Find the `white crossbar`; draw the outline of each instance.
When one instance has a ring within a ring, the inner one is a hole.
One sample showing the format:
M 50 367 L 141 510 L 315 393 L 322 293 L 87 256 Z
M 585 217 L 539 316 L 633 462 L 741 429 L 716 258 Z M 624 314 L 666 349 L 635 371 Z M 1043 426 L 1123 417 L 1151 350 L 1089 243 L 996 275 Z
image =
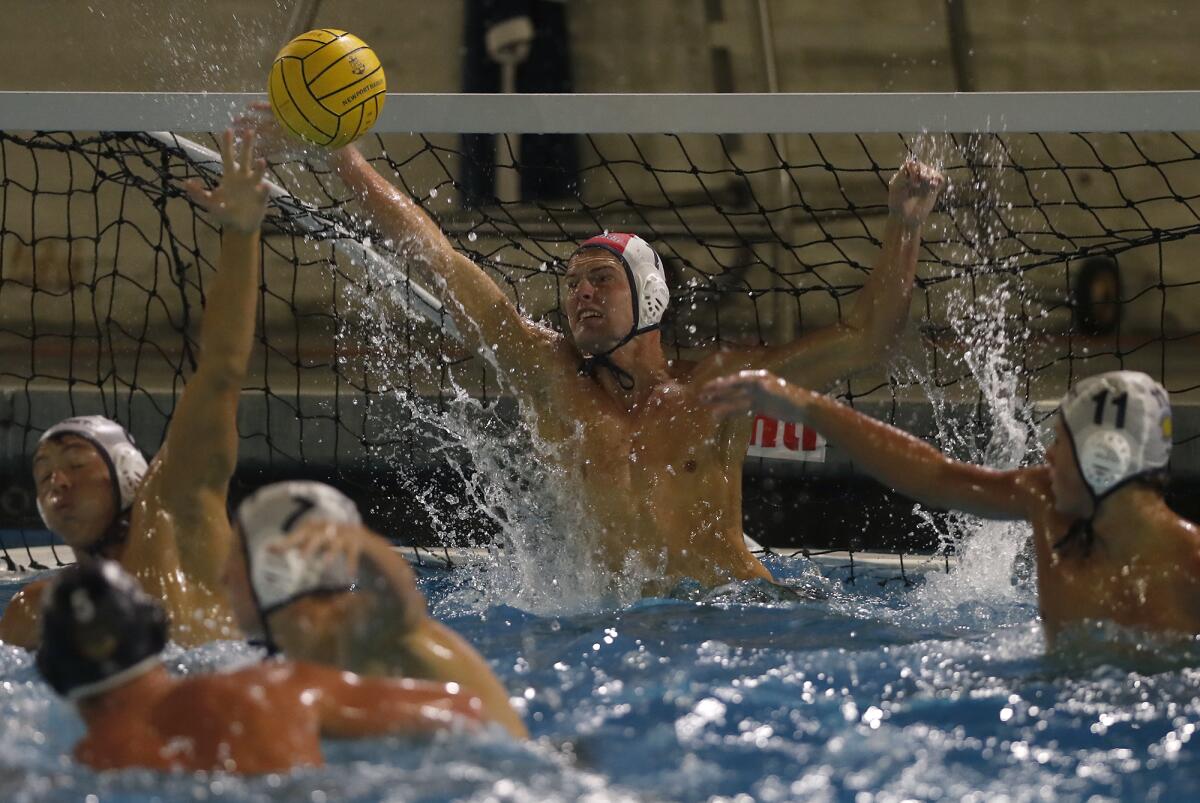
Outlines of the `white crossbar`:
M 1200 131 L 1200 91 L 1163 92 L 867 93 L 779 94 L 390 94 L 374 130 L 382 133 L 410 132 L 435 133 L 766 133 L 1073 132 Z M 254 93 L 128 93 L 0 91 L 0 130 L 155 131 L 196 132 L 220 130 L 252 101 L 265 100 L 265 95 Z

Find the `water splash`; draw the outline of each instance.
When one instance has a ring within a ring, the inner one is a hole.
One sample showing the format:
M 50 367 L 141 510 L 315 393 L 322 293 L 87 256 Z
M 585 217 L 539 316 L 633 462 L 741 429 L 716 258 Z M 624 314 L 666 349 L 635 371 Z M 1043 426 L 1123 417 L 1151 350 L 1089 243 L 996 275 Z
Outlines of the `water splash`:
M 414 335 L 423 324 L 408 317 L 392 322 L 396 311 L 404 309 L 402 267 L 394 266 L 394 276 L 380 277 L 396 288 L 388 293 L 362 294 L 352 301 L 361 317 L 353 337 L 370 345 L 359 358 L 366 373 L 389 378 L 390 393 L 404 412 L 404 418 L 380 423 L 388 441 L 400 444 L 406 436 L 421 439 L 431 455 L 446 455 L 445 467 L 455 475 L 464 497 L 446 498 L 444 490 L 414 481 L 410 471 L 406 484 L 443 543 L 461 543 L 467 530 L 490 530 L 489 537 L 479 544 L 487 553 L 469 564 L 457 604 L 468 604 L 475 609 L 502 603 L 537 613 L 560 613 L 621 607 L 638 598 L 644 581 L 660 576 L 659 567 L 645 566 L 632 556 L 614 578 L 600 558 L 591 523 L 578 498 L 569 493 L 570 483 L 558 468 L 554 447 L 536 438 L 526 409 L 511 422 L 498 404 L 486 405 L 462 385 L 439 347 Z M 440 378 L 437 400 L 394 387 L 402 377 L 423 373 Z M 397 446 L 380 456 L 405 474 L 404 448 Z M 488 348 L 483 355 L 495 377 L 504 378 Z M 421 259 L 421 253 L 409 253 L 406 258 Z
M 957 312 L 946 317 L 950 331 L 941 335 L 951 348 L 940 348 L 939 357 L 950 365 L 935 366 L 929 358 L 918 371 L 909 366 L 907 381 L 919 384 L 931 402 L 938 446 L 955 458 L 1001 470 L 1017 469 L 1041 456 L 1031 408 L 1021 390 L 1027 376 L 1017 355 L 1027 346 L 1030 331 L 1019 310 L 1024 293 L 1015 255 L 1003 253 L 1001 245 L 1009 236 L 1011 204 L 1006 203 L 1006 153 L 996 137 L 968 137 L 963 140 L 926 137 L 913 142 L 913 151 L 952 167 L 943 205 L 949 212 L 947 253 L 953 264 L 966 265 L 946 293 L 943 304 Z M 954 511 L 940 521 L 919 505 L 914 509 L 936 533 L 941 547 L 954 550 L 958 558 L 952 572 L 928 576 L 925 585 L 913 594 L 914 605 L 946 609 L 977 601 L 992 602 L 1028 598 L 1030 591 L 1014 583 L 1014 568 L 1031 534 L 1028 523 L 990 521 Z M 953 398 L 940 388 L 939 375 L 955 369 L 962 371 L 980 391 L 975 399 Z M 969 406 L 974 408 L 974 415 L 964 415 Z

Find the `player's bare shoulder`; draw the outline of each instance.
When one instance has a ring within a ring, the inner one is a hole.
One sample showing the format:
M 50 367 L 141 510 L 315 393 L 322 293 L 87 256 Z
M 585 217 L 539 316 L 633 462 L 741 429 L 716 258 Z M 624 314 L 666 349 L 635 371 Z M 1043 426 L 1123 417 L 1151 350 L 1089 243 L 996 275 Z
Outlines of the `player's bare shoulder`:
M 673 368 L 673 373 L 682 381 L 700 386 L 711 380 L 736 373 L 748 366 L 756 350 L 752 348 L 720 347 L 707 353 L 695 360 L 677 360 L 678 368 Z
M 700 370 L 707 357 L 699 360 L 678 358 L 667 361 L 668 371 L 671 377 L 682 386 L 693 386 L 698 388 L 703 385 L 704 377 L 700 375 Z
M 531 322 L 530 325 L 540 330 L 539 335 L 545 338 L 545 346 L 542 352 L 536 374 L 537 382 L 527 390 L 533 395 L 553 394 L 575 385 L 581 377 L 580 367 L 581 359 L 578 352 L 567 337 L 542 323 Z M 530 378 L 534 378 L 534 372 L 531 372 Z
M 1171 520 L 1168 525 L 1172 540 L 1178 544 L 1179 556 L 1179 566 L 1192 578 L 1195 583 L 1200 584 L 1200 526 L 1172 512 L 1169 515 Z M 1200 617 L 1200 609 L 1196 613 Z

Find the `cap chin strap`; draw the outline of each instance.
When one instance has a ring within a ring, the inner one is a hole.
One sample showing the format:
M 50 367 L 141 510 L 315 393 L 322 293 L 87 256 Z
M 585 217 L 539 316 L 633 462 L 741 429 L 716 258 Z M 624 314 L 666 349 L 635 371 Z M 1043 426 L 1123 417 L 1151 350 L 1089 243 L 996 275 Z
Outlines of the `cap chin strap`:
M 160 654 L 157 652 L 126 668 L 95 682 L 79 685 L 67 692 L 66 697 L 69 701 L 78 702 L 84 699 L 116 688 L 142 675 L 151 670 L 161 663 Z
M 272 639 L 265 637 L 251 637 L 246 639 L 247 646 L 264 649 L 268 658 L 274 658 L 282 653 Z
M 627 259 L 622 252 L 616 250 L 608 245 L 601 244 L 585 245 L 576 250 L 576 254 L 587 248 L 599 248 L 616 256 L 622 264 L 630 290 L 633 304 L 634 325 L 630 332 L 611 348 L 599 354 L 589 355 L 582 359 L 579 368 L 579 374 L 596 378 L 598 369 L 603 368 L 609 371 L 620 388 L 625 391 L 632 391 L 637 384 L 633 375 L 612 361 L 610 355 L 639 335 L 659 329 L 659 322 L 642 328 L 638 326 L 640 314 L 640 299 L 635 275 Z
M 1102 502 L 1114 493 L 1129 484 L 1153 473 L 1156 469 L 1146 470 L 1126 476 L 1099 495 L 1082 475 L 1074 434 L 1064 421 L 1064 427 L 1076 466 L 1084 485 L 1092 499 L 1093 507 L 1092 513 L 1088 517 L 1075 519 L 1071 524 L 1066 534 L 1053 544 L 1053 549 L 1057 552 L 1079 544 L 1084 557 L 1088 557 L 1095 543 L 1097 535 L 1094 528 L 1094 521 Z
M 1094 519 L 1101 499 L 1083 476 L 1074 434 L 1063 416 L 1063 429 L 1066 433 L 1068 441 L 1079 477 L 1091 497 L 1093 505 L 1092 513 L 1088 517 L 1075 519 L 1069 527 L 1067 533 L 1053 544 L 1053 550 L 1057 552 L 1073 546 L 1079 544 L 1085 557 L 1089 556 L 1095 541 Z
M 1102 494 L 1098 495 L 1087 486 L 1093 500 L 1093 513 L 1086 518 L 1079 518 L 1073 522 L 1064 536 L 1053 544 L 1053 550 L 1058 551 L 1062 548 L 1068 548 L 1079 542 L 1083 552 L 1083 557 L 1088 557 L 1096 540 L 1097 534 L 1094 529 L 1094 521 L 1101 503 L 1115 492 L 1134 482 L 1140 481 L 1155 473 L 1154 469 L 1130 475 L 1108 489 Z
M 660 325 L 656 324 L 651 326 L 639 329 L 635 328 L 614 346 L 600 354 L 590 355 L 583 358 L 579 367 L 579 374 L 595 378 L 599 368 L 607 369 L 621 388 L 626 391 L 632 391 L 636 385 L 634 376 L 611 360 L 610 355 L 639 335 L 658 329 Z
M 1096 535 L 1093 524 L 1094 519 L 1094 515 L 1085 519 L 1077 519 L 1073 521 L 1065 535 L 1053 544 L 1054 551 L 1059 552 L 1078 544 L 1084 557 L 1089 556 L 1095 541 Z

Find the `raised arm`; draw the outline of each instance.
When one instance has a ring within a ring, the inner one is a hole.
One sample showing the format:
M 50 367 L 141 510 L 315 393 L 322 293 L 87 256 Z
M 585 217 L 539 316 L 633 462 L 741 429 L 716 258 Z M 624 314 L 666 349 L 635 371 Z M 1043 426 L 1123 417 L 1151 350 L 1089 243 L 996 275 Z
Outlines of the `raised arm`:
M 509 702 L 508 692 L 481 655 L 462 637 L 427 614 L 427 606 L 408 561 L 385 539 L 363 526 L 320 522 L 302 526 L 272 548 L 281 551 L 296 550 L 309 561 L 343 560 L 363 592 L 377 593 L 380 603 L 368 609 L 370 620 L 363 626 L 344 627 L 345 636 L 352 641 L 346 652 L 356 657 L 351 666 L 377 664 L 382 651 L 388 665 L 411 677 L 443 683 L 454 683 L 480 698 L 486 718 L 501 724 L 517 739 L 529 736 L 524 724 Z
M 941 174 L 932 167 L 910 160 L 897 171 L 889 185 L 889 214 L 880 253 L 867 281 L 859 291 L 843 320 L 776 347 L 730 350 L 714 354 L 700 366 L 705 377 L 721 376 L 745 369 L 767 370 L 809 387 L 825 388 L 837 380 L 881 362 L 895 349 L 908 316 L 923 227 L 945 182 Z
M 806 423 L 849 456 L 858 468 L 897 491 L 934 507 L 957 510 L 992 519 L 1021 519 L 1030 516 L 1032 499 L 1021 479 L 1026 470 L 1000 471 L 953 460 L 921 439 L 858 412 L 828 397 L 788 383 L 764 371 L 748 371 L 713 381 L 704 388 L 701 398 L 718 416 L 729 417 L 756 411 L 776 418 Z
M 219 186 L 209 192 L 196 180 L 185 186 L 192 200 L 207 211 L 222 228 L 220 262 L 207 290 L 197 370 L 187 383 L 174 412 L 165 439 L 146 482 L 146 494 L 153 497 L 151 504 L 178 523 L 176 545 L 182 570 L 212 588 L 219 588 L 221 567 L 228 544 L 213 543 L 213 538 L 228 537 L 226 502 L 228 484 L 236 466 L 238 450 L 237 409 L 246 374 L 256 322 L 260 229 L 266 206 L 266 189 L 262 182 L 265 162 L 254 157 L 254 133 L 245 132 L 237 144 L 232 131 L 225 131 L 222 146 L 223 175 Z
M 552 335 L 521 316 L 513 302 L 483 269 L 455 249 L 437 224 L 413 200 L 378 173 L 353 145 L 321 155 L 362 205 L 370 222 L 410 264 L 427 288 L 439 296 L 470 350 L 493 353 L 500 367 L 519 383 L 534 382 L 545 362 Z M 254 126 L 280 150 L 297 150 L 268 112 L 267 104 L 254 104 L 255 113 L 240 119 Z
M 480 722 L 481 705 L 478 699 L 462 691 L 455 685 L 407 679 L 370 678 L 315 664 L 296 662 L 295 673 L 318 694 L 316 705 L 322 736 L 337 738 L 358 738 L 393 733 L 428 733 L 465 724 L 473 726 Z

